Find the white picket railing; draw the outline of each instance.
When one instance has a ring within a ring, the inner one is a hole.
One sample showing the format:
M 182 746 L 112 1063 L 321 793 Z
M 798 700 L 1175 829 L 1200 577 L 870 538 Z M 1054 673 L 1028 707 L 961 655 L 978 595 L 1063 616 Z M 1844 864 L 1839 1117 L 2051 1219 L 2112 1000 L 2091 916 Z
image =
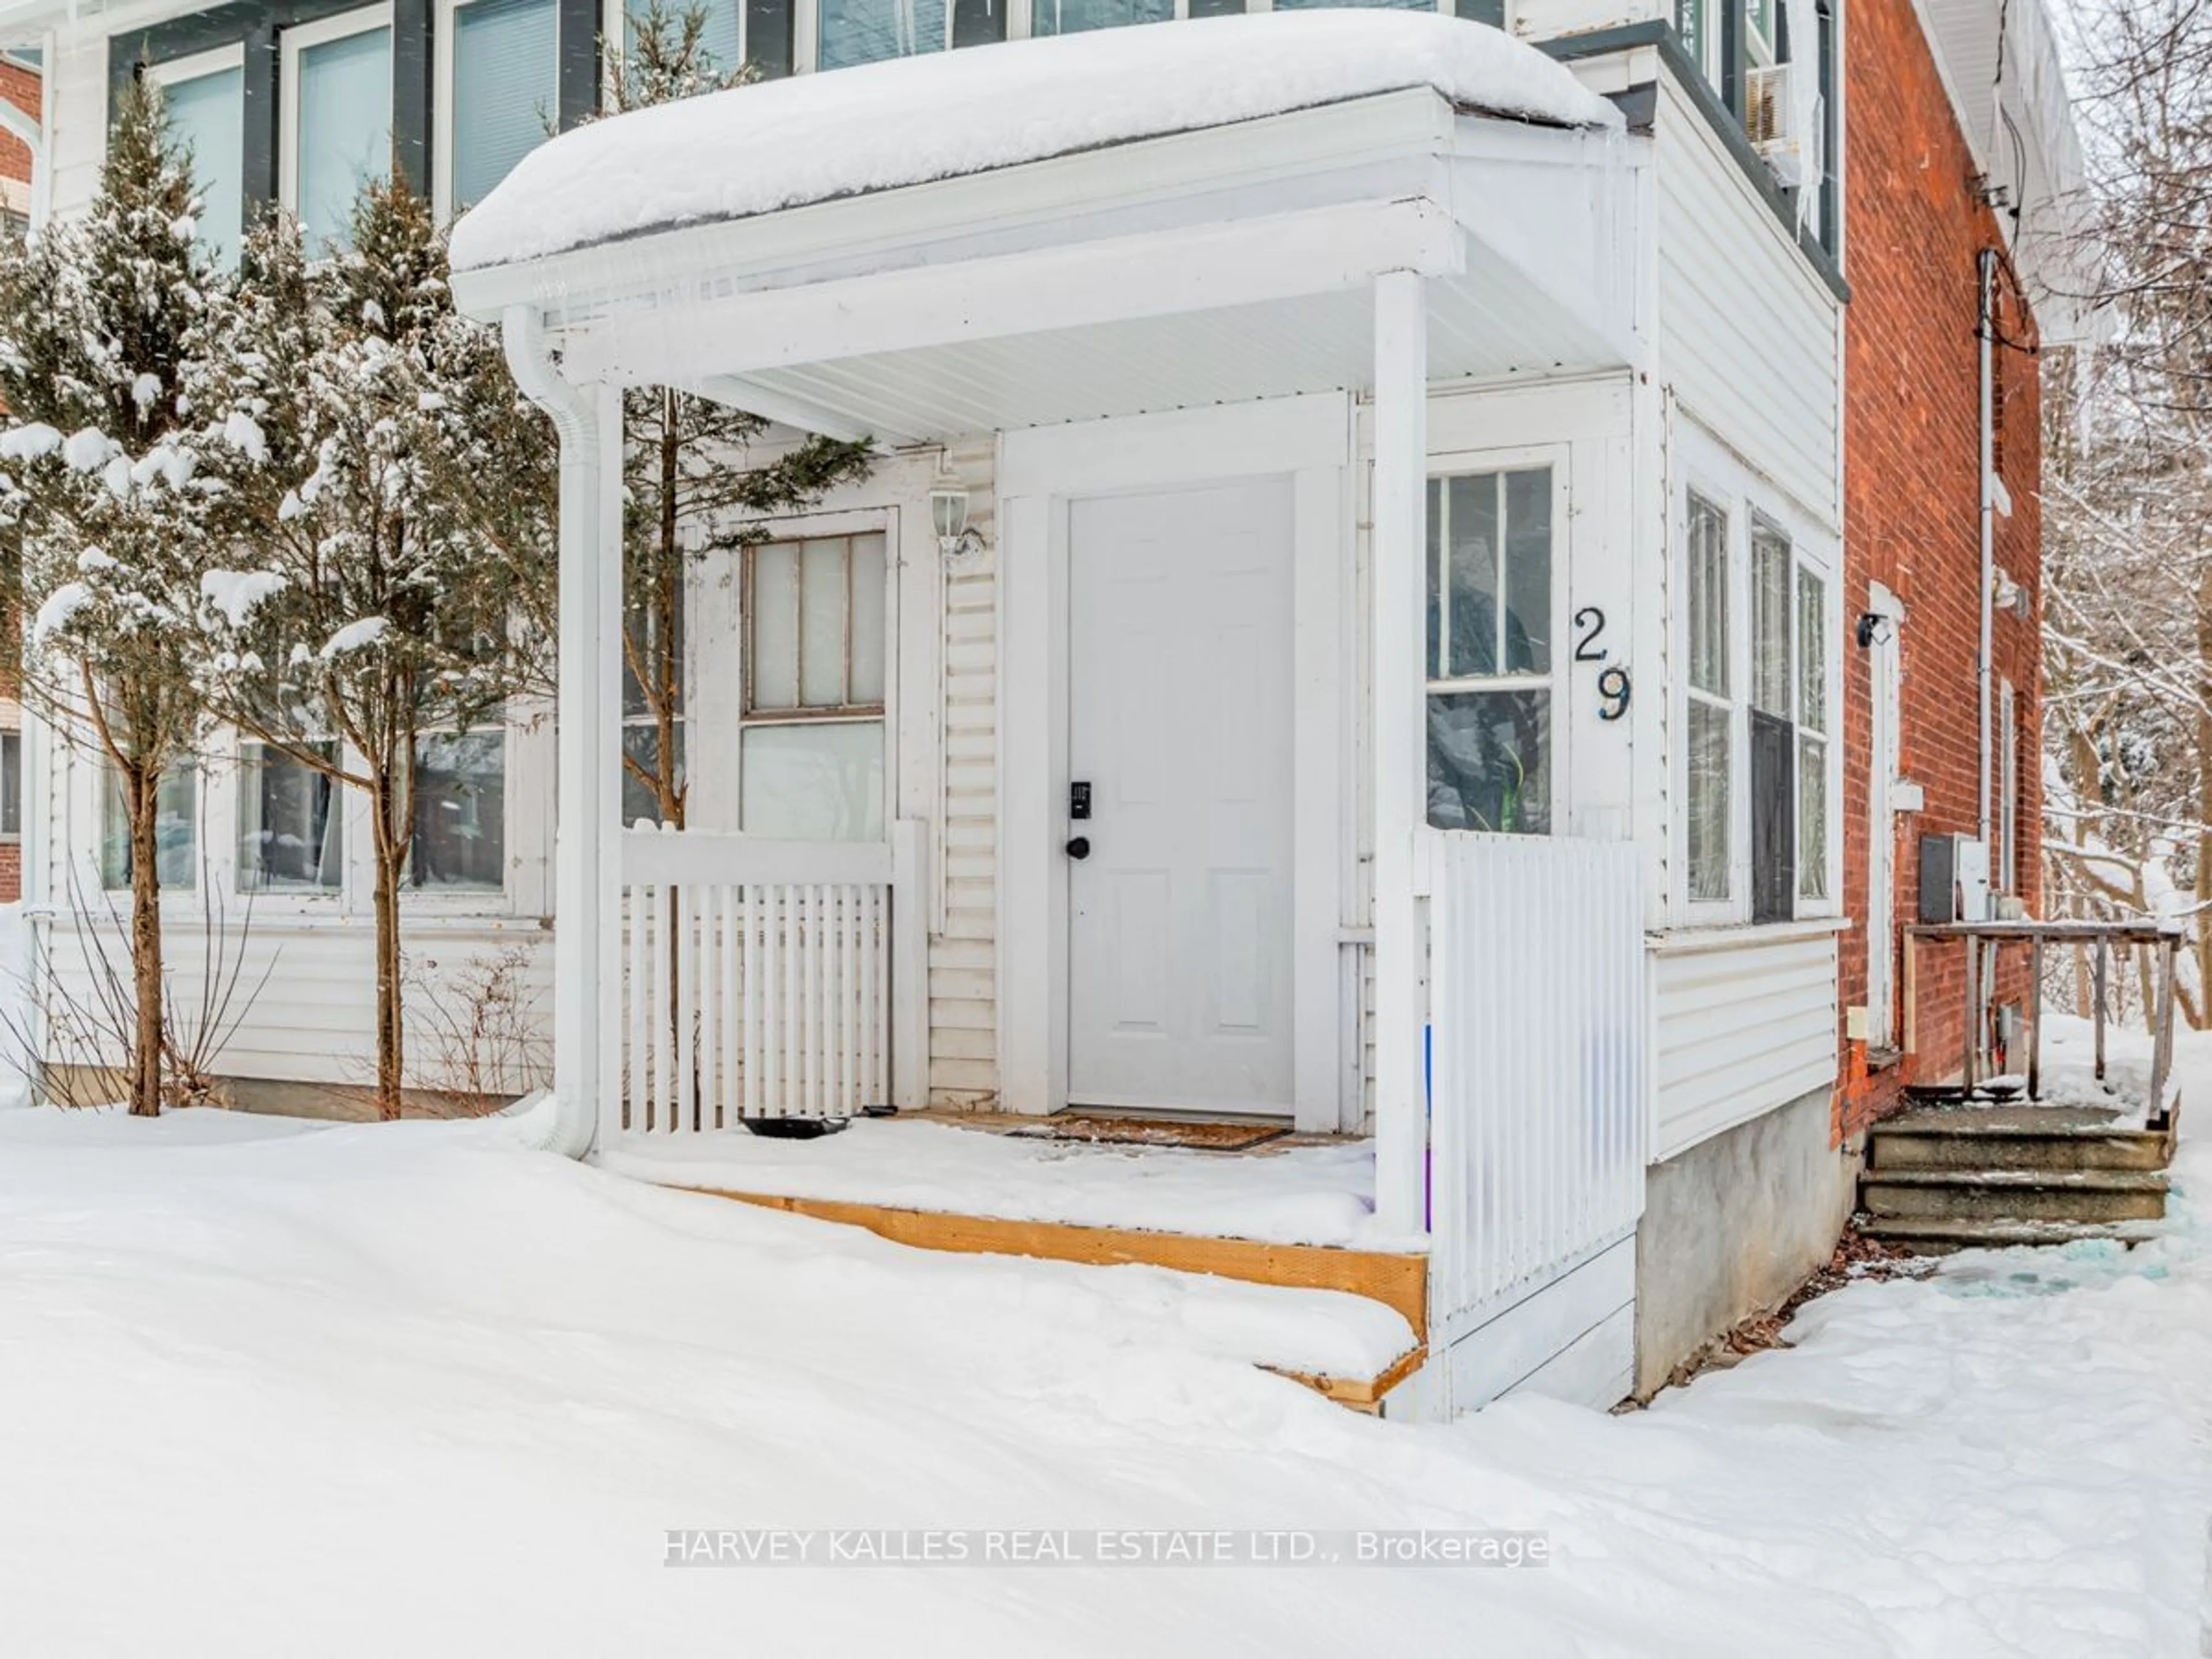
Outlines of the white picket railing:
M 1648 1117 L 1645 1087 L 1647 1021 L 1639 869 L 1632 844 L 1435 831 L 1430 837 L 1431 1304 L 1443 1343 L 1509 1300 L 1632 1232 L 1642 1211 Z
M 919 994 L 926 963 L 895 961 L 894 890 L 915 891 L 920 872 L 919 827 L 901 824 L 892 842 L 787 842 L 708 832 L 638 830 L 623 835 L 624 1129 L 639 1133 L 733 1131 L 745 1118 L 844 1117 L 895 1099 L 893 1027 L 897 1004 Z M 902 978 L 908 998 L 893 995 Z M 921 934 L 906 927 L 900 942 Z

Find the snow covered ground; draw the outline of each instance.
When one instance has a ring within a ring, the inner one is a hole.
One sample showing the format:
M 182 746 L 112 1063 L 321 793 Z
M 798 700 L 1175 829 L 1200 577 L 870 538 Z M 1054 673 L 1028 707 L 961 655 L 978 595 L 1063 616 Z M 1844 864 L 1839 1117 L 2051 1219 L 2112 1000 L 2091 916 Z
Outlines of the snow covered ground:
M 317 1126 L 197 1111 L 154 1123 L 36 1110 L 0 1115 L 0 1643 L 32 1656 L 900 1654 L 1025 1655 L 1670 1654 L 2184 1656 L 2199 1652 L 2212 1478 L 2212 1159 L 2189 1147 L 2172 1232 L 2142 1249 L 1960 1257 L 1932 1281 L 1862 1285 L 1814 1304 L 1792 1329 L 1799 1341 L 1621 1418 L 1518 1400 L 1447 1429 L 1366 1420 L 1243 1362 L 1252 1346 L 1380 1340 L 1291 1304 L 1167 1282 L 1152 1272 L 920 1255 L 829 1224 L 641 1185 L 520 1147 L 510 1123 Z M 665 1568 L 668 1528 L 1522 1528 L 1549 1534 L 1545 1566 Z

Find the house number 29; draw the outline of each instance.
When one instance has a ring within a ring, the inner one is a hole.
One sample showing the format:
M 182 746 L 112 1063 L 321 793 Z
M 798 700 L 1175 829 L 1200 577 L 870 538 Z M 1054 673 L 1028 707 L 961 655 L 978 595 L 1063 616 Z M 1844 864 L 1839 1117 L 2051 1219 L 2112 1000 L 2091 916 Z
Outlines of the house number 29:
M 1619 720 L 1627 711 L 1632 694 L 1632 683 L 1626 667 L 1614 664 L 1602 668 L 1595 681 L 1601 699 L 1600 719 L 1608 721 Z M 1573 658 L 1577 662 L 1607 663 L 1609 653 L 1597 643 L 1606 626 L 1605 614 L 1600 607 L 1585 606 L 1574 612 L 1573 622 L 1577 635 Z

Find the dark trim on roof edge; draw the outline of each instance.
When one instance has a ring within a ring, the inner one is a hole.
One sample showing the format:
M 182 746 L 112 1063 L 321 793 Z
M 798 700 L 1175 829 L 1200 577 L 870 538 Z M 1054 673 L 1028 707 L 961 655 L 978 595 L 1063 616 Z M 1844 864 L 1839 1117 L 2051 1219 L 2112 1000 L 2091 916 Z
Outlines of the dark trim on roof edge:
M 1534 43 L 1549 56 L 1564 62 L 1644 48 L 1656 48 L 1662 63 L 1721 140 L 1759 195 L 1765 201 L 1817 276 L 1840 302 L 1848 303 L 1851 296 L 1849 283 L 1828 250 L 1798 224 L 1795 205 L 1777 184 L 1772 173 L 1749 144 L 1740 123 L 1729 112 L 1687 53 L 1671 21 L 1654 19 Z

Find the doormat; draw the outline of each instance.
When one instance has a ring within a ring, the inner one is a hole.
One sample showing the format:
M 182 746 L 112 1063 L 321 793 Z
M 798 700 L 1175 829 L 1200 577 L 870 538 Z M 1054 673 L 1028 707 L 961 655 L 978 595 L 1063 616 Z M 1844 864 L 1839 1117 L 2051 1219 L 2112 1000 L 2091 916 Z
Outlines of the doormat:
M 1290 1133 L 1286 1124 L 1107 1116 L 1065 1115 L 1008 1130 L 1009 1136 L 1106 1146 L 1174 1147 L 1231 1152 L 1247 1150 Z

